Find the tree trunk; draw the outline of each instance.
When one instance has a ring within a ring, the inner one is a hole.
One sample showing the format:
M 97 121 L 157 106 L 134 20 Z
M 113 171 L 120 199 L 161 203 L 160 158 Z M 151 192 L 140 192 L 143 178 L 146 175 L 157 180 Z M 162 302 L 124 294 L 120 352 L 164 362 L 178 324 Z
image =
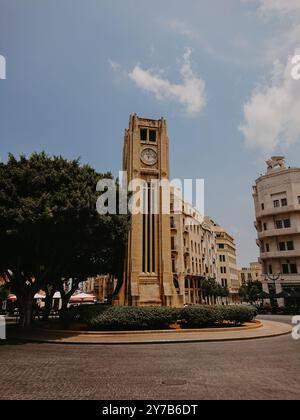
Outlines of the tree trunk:
M 43 321 L 48 321 L 52 307 L 53 297 L 55 293 L 55 288 L 53 287 L 54 288 L 50 291 L 52 292 L 46 292 L 45 305 L 43 317 Z
M 31 293 L 27 295 L 22 297 L 17 297 L 20 304 L 20 326 L 23 328 L 28 328 L 31 326 L 33 315 L 33 297 Z

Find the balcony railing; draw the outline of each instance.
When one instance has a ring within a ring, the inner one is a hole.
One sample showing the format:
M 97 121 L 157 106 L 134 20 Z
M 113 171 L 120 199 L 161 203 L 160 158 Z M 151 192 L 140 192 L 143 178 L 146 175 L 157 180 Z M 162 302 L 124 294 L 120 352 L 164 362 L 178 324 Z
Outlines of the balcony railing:
M 300 250 L 281 251 L 277 250 L 275 251 L 265 252 L 261 252 L 260 256 L 262 260 L 263 259 L 268 259 L 281 258 L 285 259 L 290 258 L 295 258 L 300 257 Z

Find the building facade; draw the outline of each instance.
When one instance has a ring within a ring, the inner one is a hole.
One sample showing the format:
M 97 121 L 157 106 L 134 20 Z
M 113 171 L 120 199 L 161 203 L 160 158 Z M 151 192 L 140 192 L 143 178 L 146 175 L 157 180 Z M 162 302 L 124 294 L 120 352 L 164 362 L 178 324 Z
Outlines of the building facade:
M 257 261 L 258 262 L 251 262 L 249 266 L 245 267 L 241 267 L 239 270 L 239 281 L 240 285 L 252 282 L 262 281 L 262 267 L 261 263 Z
M 181 209 L 178 213 L 174 211 L 174 194 L 171 194 L 171 242 L 173 283 L 175 284 L 178 297 L 178 303 L 183 304 L 198 304 L 205 303 L 201 291 L 201 281 L 205 278 L 212 278 L 216 279 L 217 274 L 216 263 L 216 244 L 212 221 L 208 218 L 204 218 L 197 210 L 187 203 L 181 201 Z
M 272 157 L 267 163 L 268 167 L 266 173 L 258 178 L 253 189 L 253 195 L 255 206 L 257 235 L 258 235 L 257 243 L 260 248 L 260 258 L 262 266 L 262 278 L 264 290 L 273 300 L 277 299 L 277 305 L 281 306 L 300 305 L 300 168 L 286 168 L 283 157 Z
M 173 284 L 171 249 L 170 212 L 163 211 L 163 205 L 162 200 L 157 201 L 156 192 L 153 188 L 153 181 L 169 181 L 169 142 L 166 123 L 165 119 L 155 120 L 140 118 L 136 114 L 130 116 L 129 127 L 125 132 L 123 155 L 123 169 L 127 174 L 127 181 L 128 185 L 136 183 L 140 185 L 143 210 L 131 215 L 131 228 L 129 233 L 127 253 L 123 285 L 114 303 L 121 305 L 140 306 L 172 306 L 176 305 L 177 294 Z
M 103 303 L 107 303 L 111 301 L 114 291 L 117 285 L 117 280 L 112 277 L 113 276 L 107 275 L 98 275 L 98 276 L 90 278 L 83 283 L 82 287 L 82 291 L 89 294 L 93 294 L 97 299 L 98 302 Z
M 236 254 L 236 247 L 234 239 L 226 230 L 219 226 L 215 224 L 214 226 L 214 230 L 216 237 L 217 261 L 217 280 L 223 287 L 227 287 L 229 291 L 230 297 L 230 302 L 234 303 L 238 302 L 239 299 L 238 295 L 240 286 L 237 263 Z
M 138 185 L 141 193 L 139 202 L 141 211 L 132 214 L 124 272 L 123 284 L 118 295 L 114 300 L 115 305 L 144 306 L 182 306 L 186 304 L 211 303 L 204 300 L 201 291 L 201 281 L 206 278 L 212 278 L 229 287 L 231 294 L 235 295 L 238 291 L 238 276 L 236 267 L 235 246 L 233 238 L 208 217 L 203 217 L 195 208 L 178 197 L 178 192 L 169 184 L 169 141 L 165 119 L 155 120 L 140 118 L 136 114 L 130 117 L 129 127 L 125 132 L 123 155 L 123 169 L 127 176 L 126 185 Z M 219 278 L 218 264 L 219 252 L 217 245 L 217 234 L 221 235 L 218 242 L 224 234 L 224 253 L 227 272 Z M 161 187 L 157 190 L 153 187 L 153 181 L 168 182 L 169 190 L 163 191 Z

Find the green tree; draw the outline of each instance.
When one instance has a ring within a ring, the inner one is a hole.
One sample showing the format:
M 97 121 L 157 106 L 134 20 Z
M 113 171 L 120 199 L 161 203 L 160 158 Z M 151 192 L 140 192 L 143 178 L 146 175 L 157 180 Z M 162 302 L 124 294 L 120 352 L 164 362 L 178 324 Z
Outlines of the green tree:
M 26 327 L 30 325 L 32 317 L 33 296 L 41 289 L 47 290 L 49 297 L 67 279 L 72 278 L 74 287 L 92 275 L 109 272 L 118 268 L 112 265 L 121 257 L 116 252 L 123 253 L 128 224 L 127 216 L 99 216 L 96 210 L 96 202 L 99 195 L 96 191 L 97 182 L 102 178 L 112 178 L 111 174 L 100 174 L 86 164 L 82 166 L 78 160 L 67 160 L 59 156 L 49 157 L 44 153 L 34 154 L 29 158 L 22 156 L 18 159 L 10 155 L 7 163 L 0 163 L 0 242 L 5 245 L 0 254 L 0 273 L 8 279 L 11 291 L 17 295 L 21 316 L 21 325 Z
M 5 287 L 4 286 L 0 286 L 0 302 L 3 301 L 5 301 L 7 298 L 9 294 L 9 290 Z
M 258 281 L 254 281 L 256 282 L 249 282 L 242 285 L 239 290 L 239 295 L 242 300 L 246 302 L 248 302 L 252 304 L 261 300 L 263 301 L 264 297 L 263 289 L 262 287 L 262 283 Z
M 207 300 L 208 298 L 213 299 L 214 303 L 216 303 L 218 297 L 228 297 L 229 293 L 229 292 L 228 288 L 225 288 L 216 281 L 216 279 L 212 278 L 206 278 L 202 280 L 201 284 L 201 288 L 203 297 Z

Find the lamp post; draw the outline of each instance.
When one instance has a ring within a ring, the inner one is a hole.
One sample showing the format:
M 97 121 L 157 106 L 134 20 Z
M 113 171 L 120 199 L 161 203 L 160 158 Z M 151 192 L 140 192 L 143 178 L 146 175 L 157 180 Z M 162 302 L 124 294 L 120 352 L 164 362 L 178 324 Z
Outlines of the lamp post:
M 275 292 L 274 297 L 274 299 L 277 305 L 276 295 L 277 296 L 276 284 L 279 279 L 280 279 L 281 275 L 280 273 L 278 274 L 266 274 L 266 276 L 265 280 L 267 280 L 269 284 L 271 281 L 274 287 Z M 270 299 L 271 301 L 271 295 L 269 292 Z M 269 291 L 270 293 L 270 290 Z

